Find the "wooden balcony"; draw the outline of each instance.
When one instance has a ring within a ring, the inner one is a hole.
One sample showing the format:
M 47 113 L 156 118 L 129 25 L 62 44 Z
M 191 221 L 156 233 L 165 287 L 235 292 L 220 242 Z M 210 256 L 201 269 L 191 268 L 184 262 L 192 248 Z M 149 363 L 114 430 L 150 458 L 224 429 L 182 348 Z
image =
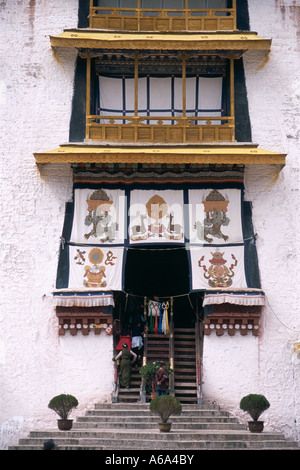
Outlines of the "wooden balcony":
M 124 8 L 90 7 L 90 28 L 99 29 L 121 31 L 139 31 L 143 32 L 148 31 L 158 32 L 191 31 L 232 31 L 236 30 L 236 13 L 235 2 L 233 2 L 234 8 L 226 9 L 148 9 L 134 8 L 136 9 Z
M 235 140 L 234 121 L 234 117 L 165 117 L 135 116 L 131 117 L 125 116 L 87 116 L 86 141 L 109 142 L 114 143 L 118 142 L 131 143 L 147 143 L 151 144 L 166 143 L 176 144 L 183 143 L 224 142 L 232 142 Z

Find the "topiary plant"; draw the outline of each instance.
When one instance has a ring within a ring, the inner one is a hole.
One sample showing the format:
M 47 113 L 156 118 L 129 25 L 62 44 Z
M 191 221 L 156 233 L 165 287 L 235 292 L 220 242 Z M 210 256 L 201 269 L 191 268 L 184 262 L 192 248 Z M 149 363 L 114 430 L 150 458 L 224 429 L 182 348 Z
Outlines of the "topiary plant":
M 178 399 L 170 395 L 162 395 L 151 400 L 150 405 L 150 411 L 155 414 L 158 414 L 161 418 L 161 423 L 167 423 L 170 416 L 173 415 L 180 415 L 182 411 L 182 405 Z
M 258 419 L 262 413 L 270 407 L 270 403 L 268 401 L 263 395 L 255 394 L 249 394 L 241 399 L 240 403 L 240 407 L 243 411 L 248 412 L 248 413 L 254 421 L 258 421 Z
M 76 398 L 74 396 L 66 394 L 63 394 L 56 396 L 51 399 L 48 405 L 49 408 L 53 410 L 59 415 L 61 419 L 66 420 L 67 420 L 69 415 L 73 408 L 75 408 L 78 406 L 78 402 Z

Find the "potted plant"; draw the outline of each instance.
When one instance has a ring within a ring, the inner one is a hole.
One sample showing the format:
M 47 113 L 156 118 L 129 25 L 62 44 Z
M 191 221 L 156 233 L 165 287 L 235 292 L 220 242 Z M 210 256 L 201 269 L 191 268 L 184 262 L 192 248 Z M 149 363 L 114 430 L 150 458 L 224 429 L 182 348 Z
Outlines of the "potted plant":
M 161 420 L 158 424 L 159 430 L 162 432 L 169 432 L 171 429 L 171 422 L 168 422 L 169 417 L 172 415 L 180 415 L 182 411 L 182 406 L 179 400 L 173 396 L 169 395 L 162 395 L 155 398 L 150 402 L 150 410 L 151 412 L 160 416 Z
M 73 420 L 69 419 L 68 418 L 71 411 L 78 406 L 78 401 L 74 396 L 66 394 L 62 394 L 52 398 L 49 403 L 48 407 L 56 412 L 60 417 L 58 420 L 58 428 L 61 430 L 70 430 L 72 427 Z
M 258 421 L 258 419 L 262 413 L 270 407 L 270 403 L 268 401 L 263 395 L 255 394 L 249 394 L 241 399 L 240 404 L 240 408 L 244 411 L 248 413 L 251 417 L 253 421 L 248 421 L 248 427 L 250 432 L 262 432 L 264 427 L 264 421 Z
M 142 377 L 145 381 L 148 392 L 151 392 L 151 387 L 152 389 L 152 394 L 151 398 L 155 398 L 156 394 L 154 394 L 155 389 L 154 384 L 156 372 L 160 369 L 161 361 L 157 361 L 155 362 L 149 363 L 145 365 L 140 368 L 140 373 Z M 169 376 L 173 371 L 170 367 L 170 364 L 166 364 L 166 371 Z

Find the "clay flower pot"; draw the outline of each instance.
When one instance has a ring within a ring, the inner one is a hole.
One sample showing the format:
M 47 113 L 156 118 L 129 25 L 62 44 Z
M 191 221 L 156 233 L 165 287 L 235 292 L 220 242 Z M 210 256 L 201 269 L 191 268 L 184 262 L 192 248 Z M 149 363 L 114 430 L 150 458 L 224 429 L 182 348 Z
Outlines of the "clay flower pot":
M 57 420 L 58 428 L 59 430 L 66 431 L 71 430 L 73 422 L 73 420 L 69 419 L 59 419 Z
M 248 427 L 249 431 L 255 433 L 259 433 L 263 431 L 264 427 L 264 422 L 262 421 L 249 421 L 248 423 Z
M 158 425 L 160 432 L 170 432 L 171 428 L 171 424 L 173 423 L 170 422 L 166 422 L 168 423 L 158 423 Z

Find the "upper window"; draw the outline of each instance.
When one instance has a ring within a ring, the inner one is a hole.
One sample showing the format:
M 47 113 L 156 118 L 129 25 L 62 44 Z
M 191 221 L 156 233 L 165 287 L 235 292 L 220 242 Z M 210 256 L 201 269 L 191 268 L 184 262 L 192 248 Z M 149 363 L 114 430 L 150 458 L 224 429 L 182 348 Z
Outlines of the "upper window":
M 183 92 L 182 79 L 179 77 L 154 77 L 150 76 L 138 79 L 138 115 L 152 117 L 158 116 L 161 118 L 183 116 Z M 190 117 L 217 117 L 221 116 L 222 106 L 222 77 L 209 78 L 196 76 L 197 77 L 187 77 L 186 82 L 186 95 L 185 99 L 186 109 L 186 115 Z M 134 78 L 116 78 L 99 76 L 99 98 L 98 111 L 101 116 L 134 116 L 135 87 Z M 150 123 L 155 124 L 152 118 Z M 165 123 L 170 124 L 167 118 Z M 147 120 L 143 121 L 146 125 Z

